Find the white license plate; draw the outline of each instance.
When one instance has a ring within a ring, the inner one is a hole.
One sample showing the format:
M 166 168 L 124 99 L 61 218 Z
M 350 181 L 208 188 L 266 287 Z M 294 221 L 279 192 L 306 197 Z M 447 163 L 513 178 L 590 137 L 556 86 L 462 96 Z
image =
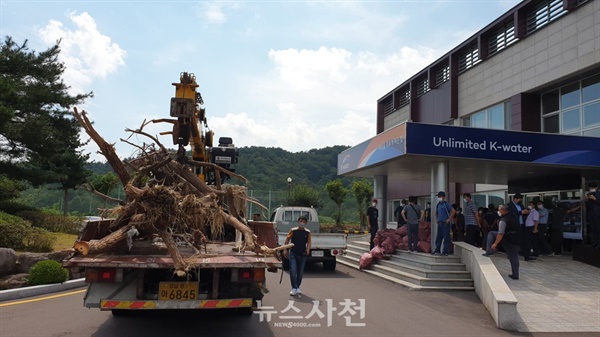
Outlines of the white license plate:
M 324 256 L 324 252 L 319 250 L 315 251 L 311 251 L 311 256 L 316 257 L 322 257 Z

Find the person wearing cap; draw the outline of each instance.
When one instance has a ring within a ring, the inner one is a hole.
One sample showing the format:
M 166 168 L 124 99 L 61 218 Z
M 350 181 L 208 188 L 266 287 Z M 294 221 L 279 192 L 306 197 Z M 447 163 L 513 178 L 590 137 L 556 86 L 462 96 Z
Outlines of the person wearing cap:
M 374 249 L 374 240 L 377 232 L 379 228 L 378 225 L 378 210 L 376 206 L 377 206 L 377 199 L 373 199 L 372 201 L 372 205 L 367 209 L 367 219 L 369 224 L 370 234 L 370 249 Z
M 455 217 L 456 212 L 454 208 L 446 201 L 446 195 L 444 191 L 440 191 L 437 193 L 438 201 L 436 205 L 437 224 L 436 245 L 435 249 L 432 254 L 441 254 L 445 256 L 449 254 L 450 245 L 450 241 L 451 219 Z M 441 250 L 442 239 L 444 243 L 444 248 L 445 249 Z

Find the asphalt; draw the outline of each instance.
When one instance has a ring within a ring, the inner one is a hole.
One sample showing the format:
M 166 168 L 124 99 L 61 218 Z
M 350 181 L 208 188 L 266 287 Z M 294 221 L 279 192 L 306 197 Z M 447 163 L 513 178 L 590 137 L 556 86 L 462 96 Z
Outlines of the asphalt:
M 571 255 L 566 255 L 550 257 L 540 257 L 536 260 L 527 262 L 520 260 L 520 280 L 513 280 L 508 277 L 510 273 L 510 264 L 504 253 L 496 253 L 491 259 L 518 301 L 517 309 L 519 316 L 517 331 L 522 332 L 549 332 L 560 333 L 585 332 L 600 333 L 600 268 L 589 265 L 573 260 Z M 85 279 L 75 279 L 64 283 L 20 288 L 0 291 L 0 302 L 58 292 L 85 286 Z
M 521 256 L 520 261 L 520 275 L 519 280 L 513 280 L 508 277 L 511 271 L 509 262 L 505 254 L 496 253 L 491 259 L 518 301 L 517 308 L 520 320 L 517 324 L 517 331 L 524 332 L 600 332 L 600 268 L 572 260 L 572 255 L 567 255 L 548 257 L 540 256 L 537 260 L 525 262 Z

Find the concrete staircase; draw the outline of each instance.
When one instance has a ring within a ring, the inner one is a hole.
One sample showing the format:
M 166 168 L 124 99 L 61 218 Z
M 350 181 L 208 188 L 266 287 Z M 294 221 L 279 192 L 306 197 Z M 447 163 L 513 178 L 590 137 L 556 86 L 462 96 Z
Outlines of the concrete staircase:
M 412 253 L 397 250 L 389 259 L 376 260 L 368 269 L 362 271 L 415 290 L 474 290 L 474 283 L 470 273 L 460 261 L 459 256 L 436 256 L 425 253 Z M 346 256 L 337 256 L 337 262 L 359 270 L 360 255 L 369 251 L 369 242 L 353 241 L 347 244 Z

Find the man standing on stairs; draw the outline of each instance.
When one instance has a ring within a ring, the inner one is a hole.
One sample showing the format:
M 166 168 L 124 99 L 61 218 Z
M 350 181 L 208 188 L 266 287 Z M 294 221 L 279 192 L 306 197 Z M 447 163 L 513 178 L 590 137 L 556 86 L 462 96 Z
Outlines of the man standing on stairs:
M 370 234 L 370 249 L 371 251 L 374 247 L 374 241 L 376 234 L 379 229 L 378 224 L 378 218 L 377 199 L 373 199 L 372 201 L 372 205 L 367 209 L 367 219 L 369 224 Z
M 424 211 L 417 203 L 417 196 L 409 196 L 409 205 L 404 207 L 404 208 L 401 212 L 401 216 L 407 225 L 408 241 L 408 249 L 411 253 L 417 251 L 418 237 L 419 222 L 423 221 L 424 217 Z
M 437 217 L 437 222 L 438 224 L 435 244 L 436 244 L 435 250 L 432 251 L 432 254 L 441 254 L 447 256 L 450 252 L 450 232 L 452 220 L 454 218 L 456 211 L 446 200 L 446 195 L 444 191 L 439 191 L 437 195 L 438 199 L 435 210 Z M 444 242 L 444 248 L 445 249 L 441 250 L 442 239 Z

